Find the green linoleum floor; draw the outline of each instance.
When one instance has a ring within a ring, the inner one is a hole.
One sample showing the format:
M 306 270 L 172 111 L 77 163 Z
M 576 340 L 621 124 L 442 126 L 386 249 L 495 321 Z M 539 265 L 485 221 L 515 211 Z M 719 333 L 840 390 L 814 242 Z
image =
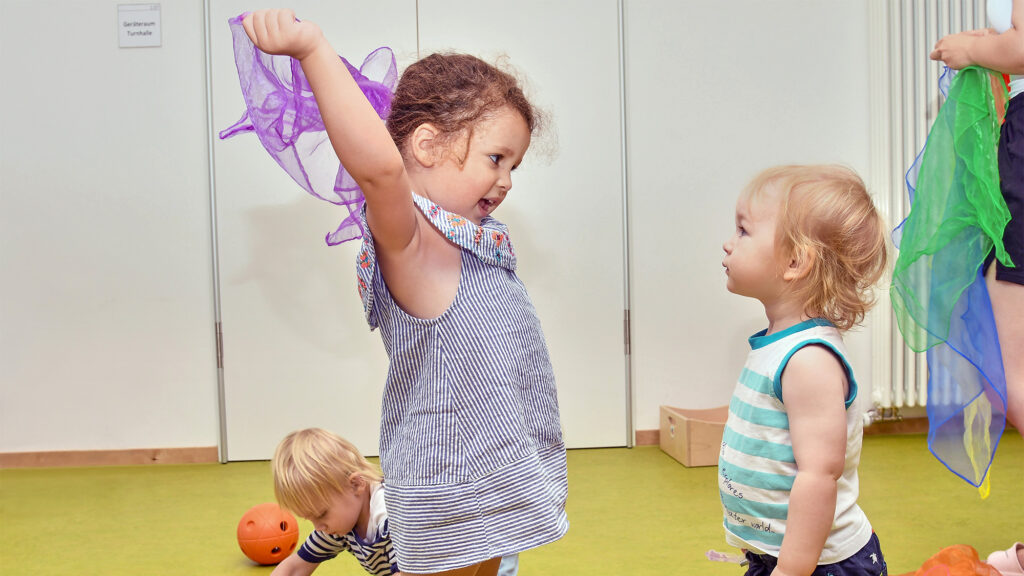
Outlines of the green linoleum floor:
M 237 521 L 250 506 L 273 499 L 268 462 L 201 465 L 0 470 L 0 575 L 267 575 L 272 568 L 256 566 L 241 554 L 234 537 Z M 630 449 L 570 450 L 569 455 L 570 493 L 568 507 L 571 529 L 563 540 L 521 555 L 521 575 L 740 575 L 743 569 L 733 564 L 709 562 L 704 556 L 708 549 L 733 552 L 724 545 L 714 468 L 685 468 L 653 446 Z M 861 467 L 861 504 L 879 535 L 892 575 L 910 572 L 945 545 L 972 544 L 984 556 L 1024 538 L 1024 441 L 1013 431 L 1002 439 L 992 474 L 992 495 L 983 501 L 976 490 L 946 471 L 927 450 L 924 436 L 867 437 Z M 349 556 L 324 563 L 316 576 L 364 574 Z M 308 534 L 311 525 L 300 520 L 300 536 Z

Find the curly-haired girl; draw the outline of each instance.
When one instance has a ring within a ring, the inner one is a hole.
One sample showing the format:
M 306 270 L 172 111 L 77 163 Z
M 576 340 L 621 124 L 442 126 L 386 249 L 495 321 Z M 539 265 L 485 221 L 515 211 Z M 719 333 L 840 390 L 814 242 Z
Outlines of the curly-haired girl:
M 398 82 L 386 128 L 316 24 L 297 20 L 290 10 L 269 10 L 247 15 L 242 24 L 254 44 L 266 53 L 288 55 L 299 62 L 313 92 L 333 148 L 366 197 L 363 244 L 356 266 L 359 290 L 369 325 L 380 330 L 390 361 L 382 408 L 380 449 L 391 538 L 401 573 L 482 576 L 495 574 L 501 557 L 554 541 L 566 532 L 567 471 L 553 372 L 539 319 L 522 282 L 515 274 L 516 260 L 506 227 L 491 216 L 512 187 L 512 172 L 524 160 L 538 117 L 513 76 L 468 55 L 433 55 L 410 65 Z

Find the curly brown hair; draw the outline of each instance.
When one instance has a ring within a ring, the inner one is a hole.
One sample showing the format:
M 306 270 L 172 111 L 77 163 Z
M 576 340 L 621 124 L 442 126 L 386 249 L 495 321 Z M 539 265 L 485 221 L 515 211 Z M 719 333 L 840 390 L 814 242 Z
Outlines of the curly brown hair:
M 826 318 L 842 331 L 861 323 L 875 301 L 873 288 L 885 272 L 888 261 L 887 227 L 872 201 L 861 178 L 851 169 L 838 165 L 791 165 L 771 168 L 762 172 L 748 185 L 745 195 L 756 196 L 768 186 L 774 186 L 780 197 L 776 234 L 776 249 L 779 255 L 787 259 L 796 254 L 805 254 L 812 260 L 806 279 L 796 285 L 795 297 L 805 302 L 804 311 L 808 316 Z
M 476 123 L 503 107 L 508 107 L 522 114 L 531 135 L 539 127 L 540 113 L 526 97 L 516 77 L 474 56 L 455 53 L 431 54 L 411 65 L 402 74 L 391 103 L 391 110 L 387 120 L 387 128 L 399 150 L 405 155 L 407 141 L 417 127 L 425 123 L 433 124 L 440 132 L 440 144 L 449 147 L 464 134 L 471 134 Z

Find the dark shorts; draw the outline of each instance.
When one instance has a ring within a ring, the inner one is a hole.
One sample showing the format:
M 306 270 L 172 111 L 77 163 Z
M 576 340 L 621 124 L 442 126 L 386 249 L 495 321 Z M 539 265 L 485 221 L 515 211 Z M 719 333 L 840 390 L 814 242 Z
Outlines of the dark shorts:
M 1003 239 L 1005 247 L 1016 267 L 1007 267 L 996 261 L 996 279 L 1024 285 L 1024 93 L 1010 100 L 1007 110 L 1006 119 L 1002 127 L 998 152 L 998 162 L 1002 193 L 1010 212 L 1011 219 L 1004 231 Z M 994 250 L 986 262 L 986 269 L 994 259 Z
M 818 565 L 811 576 L 887 576 L 887 567 L 880 549 L 879 540 L 873 532 L 868 543 L 854 555 L 837 563 Z M 746 576 L 769 576 L 776 566 L 778 558 L 765 554 L 760 555 L 746 552 L 745 556 L 749 563 Z

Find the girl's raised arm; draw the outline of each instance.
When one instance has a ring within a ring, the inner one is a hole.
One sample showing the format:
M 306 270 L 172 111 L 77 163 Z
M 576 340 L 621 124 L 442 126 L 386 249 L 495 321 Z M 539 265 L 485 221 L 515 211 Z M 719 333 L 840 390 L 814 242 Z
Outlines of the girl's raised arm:
M 244 17 L 243 27 L 254 44 L 265 53 L 287 55 L 299 61 L 313 92 L 331 143 L 340 161 L 362 190 L 366 200 L 375 242 L 386 251 L 401 250 L 413 240 L 417 226 L 409 179 L 400 153 L 383 123 L 363 94 L 342 61 L 324 37 L 319 27 L 310 21 L 297 21 L 291 9 L 257 11 Z

